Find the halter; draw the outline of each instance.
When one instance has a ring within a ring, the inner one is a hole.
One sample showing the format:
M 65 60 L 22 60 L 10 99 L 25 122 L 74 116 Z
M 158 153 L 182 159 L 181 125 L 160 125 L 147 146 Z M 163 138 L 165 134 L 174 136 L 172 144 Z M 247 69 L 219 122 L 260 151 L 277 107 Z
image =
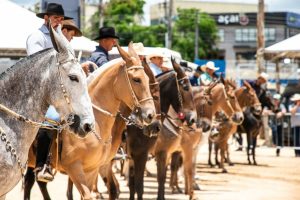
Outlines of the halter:
M 42 122 L 37 122 L 17 113 L 12 110 L 1 104 L 0 105 L 0 110 L 10 115 L 14 118 L 18 120 L 29 124 L 32 126 L 38 127 L 42 127 L 48 129 L 55 129 L 59 131 L 63 129 L 67 126 L 73 124 L 74 114 L 72 114 L 72 113 L 68 115 L 67 120 L 63 121 L 66 122 L 56 126 L 49 125 L 45 126 Z M 24 180 L 25 173 L 27 166 L 27 162 L 24 164 L 22 164 L 19 156 L 18 156 L 16 151 L 9 140 L 8 141 L 7 135 L 4 130 L 0 127 L 0 137 L 1 141 L 5 143 L 6 151 L 10 152 L 12 157 L 17 161 L 19 167 L 21 172 L 22 178 Z M 66 102 L 70 108 L 70 109 L 73 113 L 73 109 L 70 103 L 70 99 L 65 87 L 62 82 L 62 78 L 61 73 L 59 67 L 59 65 L 69 62 L 79 63 L 76 59 L 70 59 L 68 60 L 64 60 L 66 61 L 59 63 L 58 61 L 56 64 L 58 67 L 58 71 L 60 79 L 60 86 L 62 90 L 63 95 Z
M 128 68 L 124 66 L 125 76 L 129 87 L 132 98 L 133 98 L 134 104 L 135 105 L 131 106 L 131 110 L 135 110 L 141 108 L 141 103 L 149 100 L 153 100 L 153 97 L 152 96 L 144 98 L 145 99 L 138 100 L 134 91 L 131 84 L 130 79 L 129 81 L 128 71 L 134 69 L 140 70 L 144 70 L 144 67 L 140 66 L 133 66 Z

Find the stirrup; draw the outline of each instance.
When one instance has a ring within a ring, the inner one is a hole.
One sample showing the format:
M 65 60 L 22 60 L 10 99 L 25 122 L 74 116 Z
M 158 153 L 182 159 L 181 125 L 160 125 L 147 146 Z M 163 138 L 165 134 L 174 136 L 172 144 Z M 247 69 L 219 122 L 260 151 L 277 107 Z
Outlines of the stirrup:
M 53 180 L 54 178 L 54 174 L 53 176 L 52 171 L 49 165 L 48 167 L 45 163 L 43 167 L 44 168 L 39 167 L 34 170 L 35 172 L 35 176 L 37 181 L 44 182 L 49 182 Z

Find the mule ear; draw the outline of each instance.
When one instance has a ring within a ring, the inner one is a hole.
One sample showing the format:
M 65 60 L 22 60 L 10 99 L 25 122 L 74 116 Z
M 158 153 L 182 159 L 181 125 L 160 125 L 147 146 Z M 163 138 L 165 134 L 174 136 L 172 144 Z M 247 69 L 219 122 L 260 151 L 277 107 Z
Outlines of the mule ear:
M 54 30 L 50 22 L 50 32 L 51 40 L 56 51 L 60 53 L 59 54 L 58 59 L 61 60 L 67 59 L 69 56 L 74 57 L 75 57 L 75 53 L 69 42 L 63 34 L 61 30 L 61 25 L 58 25 L 57 29 L 56 29 L 57 31 Z
M 251 85 L 246 81 L 243 81 L 244 86 L 245 86 L 247 91 L 249 91 L 251 89 Z
M 178 79 L 179 78 L 181 78 L 185 77 L 185 74 L 178 63 L 176 63 L 175 59 L 172 55 L 171 58 L 172 65 L 177 74 Z
M 138 55 L 134 49 L 133 46 L 133 42 L 131 41 L 128 46 L 128 52 L 130 56 L 135 58 L 137 61 L 138 62 L 137 65 L 141 66 L 142 64 L 140 59 Z
M 120 47 L 118 43 L 117 42 L 116 46 L 122 58 L 126 63 L 127 68 L 128 67 L 133 66 L 133 64 L 128 53 L 122 48 Z
M 55 35 L 53 35 L 57 33 L 54 33 L 55 31 L 52 26 L 51 23 L 50 19 L 48 22 L 48 28 L 50 33 L 50 37 L 54 48 L 57 52 L 59 52 L 57 44 L 55 39 Z
M 146 73 L 149 78 L 149 83 L 155 83 L 156 81 L 155 77 L 152 71 L 146 61 L 145 60 L 142 62 L 142 66 L 144 67 L 145 74 Z
M 225 85 L 226 85 L 226 82 L 224 78 L 222 72 L 220 75 L 220 82 Z

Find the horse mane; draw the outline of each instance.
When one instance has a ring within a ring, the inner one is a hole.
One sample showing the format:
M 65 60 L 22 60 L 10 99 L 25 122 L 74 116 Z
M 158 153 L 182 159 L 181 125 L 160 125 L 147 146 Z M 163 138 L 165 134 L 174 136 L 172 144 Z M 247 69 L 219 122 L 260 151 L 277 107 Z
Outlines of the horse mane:
M 48 51 L 55 50 L 52 48 L 49 48 L 42 50 L 35 53 L 31 55 L 21 59 L 18 61 L 13 65 L 9 67 L 0 74 L 0 80 L 2 79 L 9 74 L 14 72 L 20 68 L 24 68 L 28 62 L 30 60 L 31 60 L 39 55 L 43 55 L 48 53 Z
M 118 58 L 111 60 L 108 62 L 104 64 L 100 67 L 99 67 L 87 77 L 87 83 L 88 85 L 93 83 L 92 82 L 97 78 L 97 77 L 108 69 L 112 66 L 119 62 L 123 61 L 123 59 L 121 58 Z

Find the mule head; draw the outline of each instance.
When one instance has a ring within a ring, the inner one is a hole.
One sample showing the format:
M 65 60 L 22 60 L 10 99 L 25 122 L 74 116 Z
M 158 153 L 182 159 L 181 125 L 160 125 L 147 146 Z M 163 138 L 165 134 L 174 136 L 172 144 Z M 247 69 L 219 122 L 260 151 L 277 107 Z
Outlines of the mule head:
M 121 78 L 117 80 L 119 82 L 115 86 L 114 90 L 119 92 L 115 93 L 123 93 L 124 98 L 122 100 L 135 114 L 137 116 L 140 118 L 144 125 L 147 125 L 151 123 L 155 120 L 156 114 L 153 99 L 150 92 L 149 85 L 149 79 L 145 72 L 140 60 L 138 56 L 134 50 L 132 46 L 132 41 L 128 46 L 129 54 L 125 51 L 117 44 L 118 51 L 125 62 L 125 66 L 121 68 L 121 73 L 125 74 Z M 123 87 L 126 85 L 128 87 Z
M 230 104 L 233 109 L 234 112 L 231 118 L 234 123 L 238 124 L 238 125 L 242 123 L 244 119 L 243 110 L 241 108 L 238 100 L 235 93 L 235 88 L 237 87 L 232 87 L 232 84 L 229 84 L 229 80 L 223 80 L 223 84 L 224 84 L 227 97 L 227 99 L 225 100 L 229 101 Z
M 57 29 L 58 32 L 54 31 L 52 27 L 50 27 L 50 32 L 52 41 L 57 53 L 53 59 L 53 62 L 55 62 L 52 67 L 49 74 L 52 78 L 49 84 L 49 89 L 50 100 L 49 104 L 54 106 L 64 121 L 68 121 L 70 131 L 82 137 L 86 136 L 94 127 L 94 116 L 92 111 L 92 107 L 91 100 L 88 94 L 86 79 L 84 72 L 81 67 L 81 66 L 74 56 L 74 52 L 69 43 L 63 35 L 59 26 Z
M 179 88 L 181 101 L 182 107 L 182 113 L 179 113 L 179 117 L 182 121 L 186 121 L 189 126 L 196 122 L 197 118 L 196 110 L 194 105 L 192 87 L 191 85 L 188 77 L 180 66 L 180 65 L 176 63 L 175 59 L 172 56 L 171 59 L 173 67 L 177 74 L 177 83 Z
M 260 114 L 262 111 L 262 107 L 260 102 L 257 96 L 255 91 L 247 81 L 244 81 L 243 83 L 243 87 L 241 87 L 239 96 L 239 101 L 241 106 L 242 104 L 242 107 L 253 107 L 253 112 L 256 114 Z

